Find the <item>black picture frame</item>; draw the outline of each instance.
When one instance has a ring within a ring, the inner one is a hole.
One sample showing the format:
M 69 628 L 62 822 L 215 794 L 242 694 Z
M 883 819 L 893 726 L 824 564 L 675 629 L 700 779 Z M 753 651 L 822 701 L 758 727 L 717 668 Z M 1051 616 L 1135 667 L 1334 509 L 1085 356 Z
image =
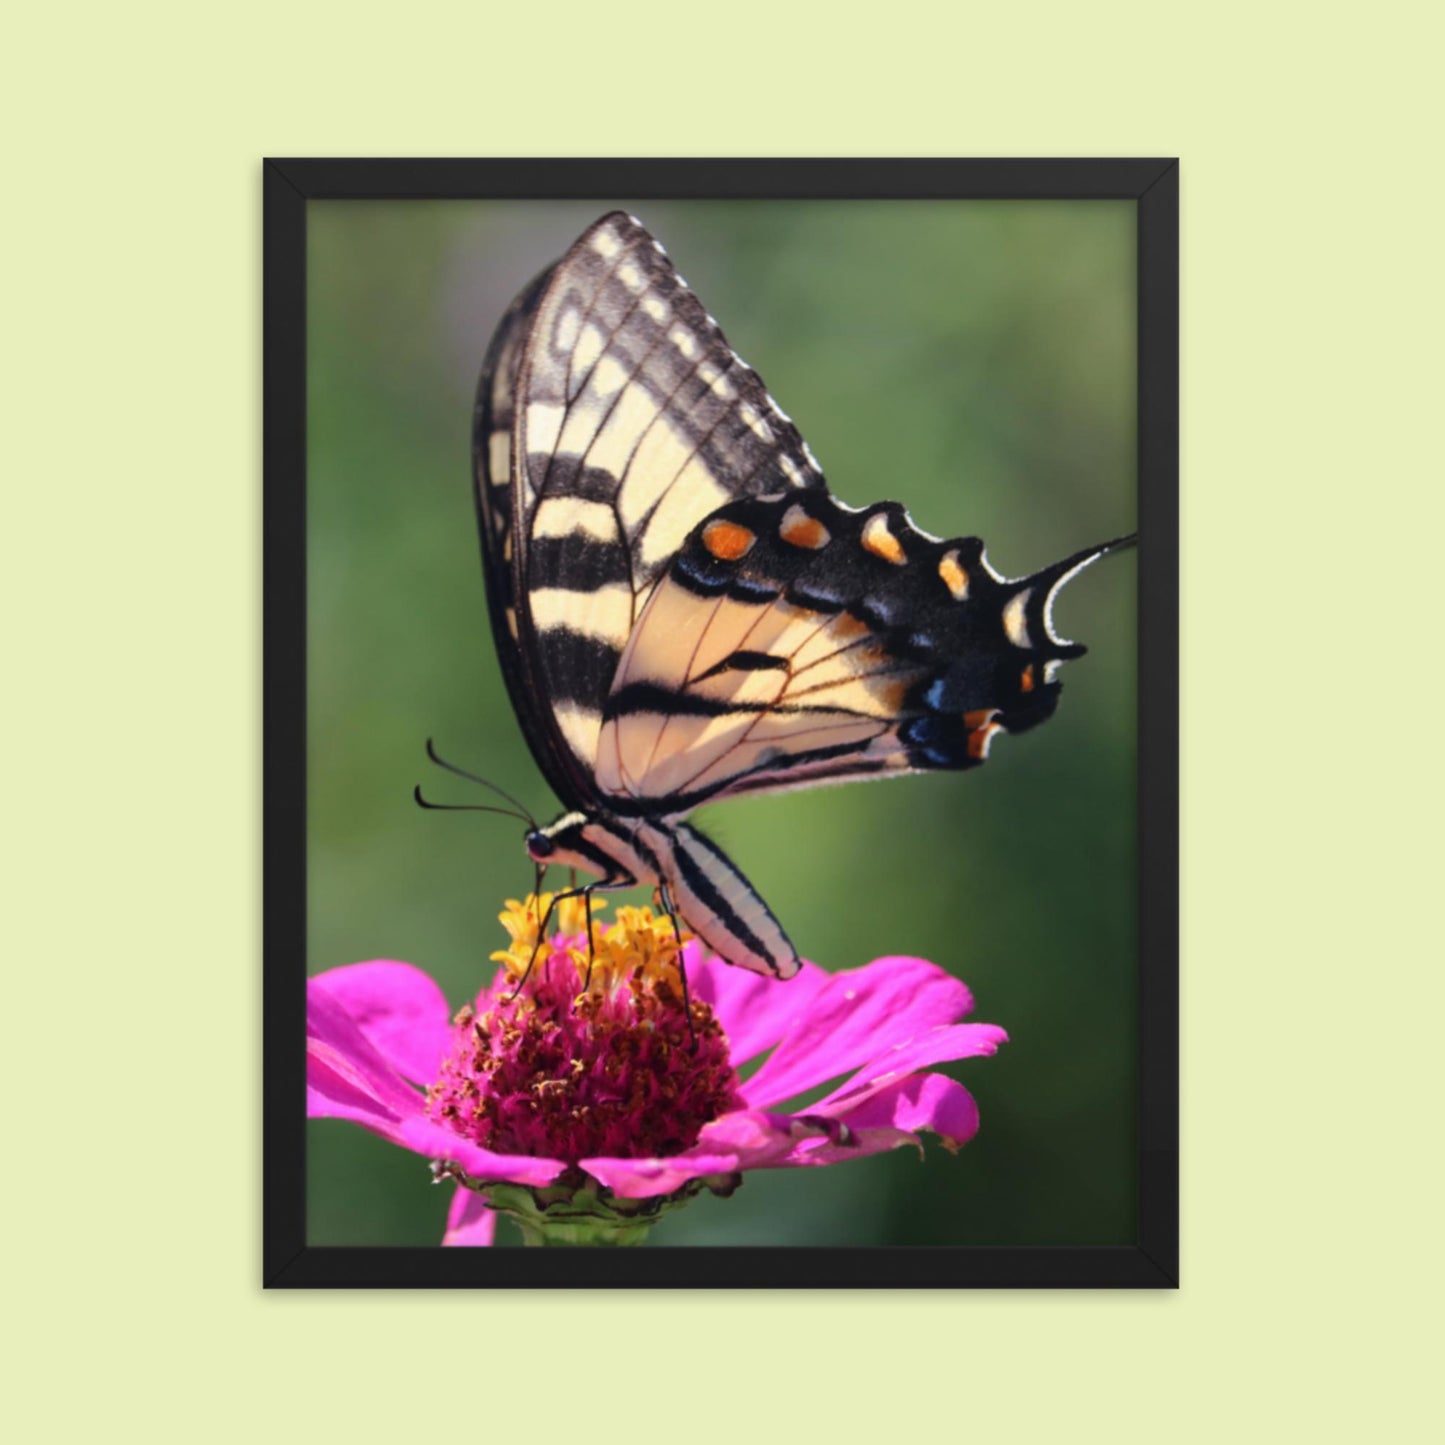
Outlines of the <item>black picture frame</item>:
M 263 1274 L 266 1287 L 730 1288 L 1175 1287 L 1178 1283 L 1178 597 L 1179 292 L 1178 161 L 1171 159 L 591 159 L 271 159 L 264 164 L 264 741 Z M 719 1248 L 520 1250 L 323 1247 L 306 1244 L 304 1068 L 306 893 L 306 216 L 310 200 L 611 198 L 619 195 L 673 199 L 1110 199 L 1136 202 L 1138 246 L 1139 759 L 1138 798 L 1137 1239 L 1126 1247 Z

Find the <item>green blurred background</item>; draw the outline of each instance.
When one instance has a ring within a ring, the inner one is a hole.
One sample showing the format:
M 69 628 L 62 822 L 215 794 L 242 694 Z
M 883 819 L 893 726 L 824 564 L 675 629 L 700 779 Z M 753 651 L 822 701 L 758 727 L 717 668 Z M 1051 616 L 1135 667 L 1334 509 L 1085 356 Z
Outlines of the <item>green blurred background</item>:
M 315 203 L 308 205 L 309 969 L 380 957 L 408 960 L 430 972 L 457 1005 L 491 977 L 500 903 L 531 885 L 518 824 L 484 814 L 424 815 L 410 800 L 418 780 L 438 799 L 473 800 L 424 762 L 423 743 L 499 781 L 547 818 L 557 807 L 527 752 L 498 671 L 487 623 L 470 486 L 470 415 L 478 368 L 493 327 L 516 291 L 614 203 L 639 215 L 808 439 L 836 494 L 854 506 L 894 498 L 930 533 L 982 535 L 998 571 L 1016 576 L 1135 525 L 1135 208 L 1126 202 L 650 202 L 619 197 L 615 202 Z M 933 1145 L 820 1170 L 755 1172 L 732 1200 L 701 1199 L 657 1227 L 653 1244 L 1110 1244 L 1134 1238 L 1135 972 L 1135 562 L 1130 555 L 1104 562 L 1068 585 L 1055 612 L 1056 630 L 1092 649 L 1067 668 L 1057 716 L 1032 734 L 999 740 L 985 769 L 725 803 L 698 816 L 764 894 L 804 954 L 834 971 L 892 952 L 928 956 L 969 982 L 980 1019 L 1003 1024 L 1012 1037 L 997 1057 L 950 1068 L 980 1100 L 982 1131 L 956 1158 Z M 427 1245 L 439 1242 L 449 1192 L 430 1187 L 424 1162 L 341 1121 L 308 1125 L 309 1234 L 312 1244 Z

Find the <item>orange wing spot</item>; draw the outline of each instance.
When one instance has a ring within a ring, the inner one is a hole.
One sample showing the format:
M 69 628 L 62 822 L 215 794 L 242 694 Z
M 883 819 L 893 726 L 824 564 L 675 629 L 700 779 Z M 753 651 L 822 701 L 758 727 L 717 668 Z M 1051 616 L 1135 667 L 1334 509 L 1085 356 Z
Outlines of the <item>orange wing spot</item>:
M 746 555 L 756 541 L 756 534 L 737 523 L 721 519 L 709 523 L 704 529 L 702 535 L 703 544 L 712 556 L 721 561 L 736 561 Z
M 998 723 L 989 722 L 970 733 L 967 744 L 969 756 L 977 760 L 985 760 L 988 756 L 992 737 L 1004 730 Z
M 831 540 L 829 532 L 821 522 L 809 516 L 800 506 L 794 505 L 788 509 L 782 520 L 779 535 L 783 541 L 793 546 L 813 550 L 821 549 Z
M 967 599 L 969 583 L 968 573 L 959 562 L 957 551 L 950 551 L 940 561 L 938 567 L 939 576 L 955 599 L 961 601 Z
M 902 546 L 889 529 L 887 515 L 880 513 L 870 518 L 863 528 L 861 539 L 864 549 L 894 565 L 903 565 L 907 558 Z
M 963 715 L 963 721 L 966 727 L 972 730 L 978 730 L 987 726 L 997 714 L 1000 709 L 992 708 L 986 708 L 969 711 Z
M 1024 693 L 1029 693 L 1033 691 L 1035 686 L 1035 676 L 1033 664 L 1030 664 L 1023 669 L 1021 676 L 1021 688 Z

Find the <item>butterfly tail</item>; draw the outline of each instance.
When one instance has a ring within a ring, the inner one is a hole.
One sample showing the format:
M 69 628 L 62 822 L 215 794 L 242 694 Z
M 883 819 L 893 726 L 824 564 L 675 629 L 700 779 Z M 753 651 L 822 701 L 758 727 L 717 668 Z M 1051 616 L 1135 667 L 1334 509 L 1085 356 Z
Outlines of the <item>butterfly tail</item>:
M 1138 534 L 1128 534 L 1084 549 L 1012 584 L 1003 608 L 1004 632 L 1016 650 L 1010 660 L 1013 665 L 1005 669 L 1009 681 L 996 722 L 1011 735 L 1026 731 L 1051 717 L 1056 708 L 1062 685 L 1054 678 L 1060 664 L 1084 656 L 1087 647 L 1059 636 L 1053 625 L 1053 607 L 1064 586 L 1100 558 L 1136 546 Z
M 1040 725 L 1055 713 L 1062 687 L 1056 676 L 1061 664 L 1084 655 L 1085 646 L 1060 637 L 1053 628 L 1052 609 L 1062 586 L 1099 558 L 1135 545 L 1136 536 L 1128 535 L 1086 548 L 1029 576 L 1007 581 L 987 567 L 977 538 L 949 544 L 967 569 L 985 568 L 988 580 L 976 589 L 977 620 L 960 647 L 940 663 L 915 690 L 911 700 L 920 712 L 899 730 L 912 767 L 961 769 L 976 766 L 988 758 L 992 741 L 999 734 L 1020 734 Z
M 1137 545 L 1137 534 L 1129 534 L 1082 550 L 1020 581 L 1013 596 L 1005 606 L 1022 607 L 1023 639 L 1013 638 L 1016 642 L 1025 643 L 1045 660 L 1071 660 L 1083 655 L 1088 649 L 1058 636 L 1053 629 L 1052 612 L 1056 597 L 1066 584 L 1097 560 L 1112 553 L 1130 549 Z

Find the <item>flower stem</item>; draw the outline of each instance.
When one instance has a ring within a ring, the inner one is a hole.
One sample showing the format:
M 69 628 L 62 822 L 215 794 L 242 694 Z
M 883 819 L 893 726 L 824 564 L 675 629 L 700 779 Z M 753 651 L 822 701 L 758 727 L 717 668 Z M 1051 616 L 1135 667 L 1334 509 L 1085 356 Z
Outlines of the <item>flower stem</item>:
M 721 1174 L 692 1179 L 669 1195 L 639 1199 L 620 1198 L 574 1169 L 549 1186 L 529 1186 L 497 1181 L 473 1181 L 453 1164 L 434 1165 L 437 1178 L 448 1178 L 485 1194 L 489 1207 L 515 1220 L 526 1246 L 635 1246 L 644 1244 L 651 1228 L 663 1214 L 680 1207 L 704 1190 L 726 1198 L 741 1184 L 740 1174 Z
M 593 1218 L 539 1221 L 514 1214 L 513 1218 L 521 1232 L 525 1245 L 546 1247 L 569 1246 L 636 1246 L 644 1243 L 654 1221 L 650 1219 L 615 1224 Z

